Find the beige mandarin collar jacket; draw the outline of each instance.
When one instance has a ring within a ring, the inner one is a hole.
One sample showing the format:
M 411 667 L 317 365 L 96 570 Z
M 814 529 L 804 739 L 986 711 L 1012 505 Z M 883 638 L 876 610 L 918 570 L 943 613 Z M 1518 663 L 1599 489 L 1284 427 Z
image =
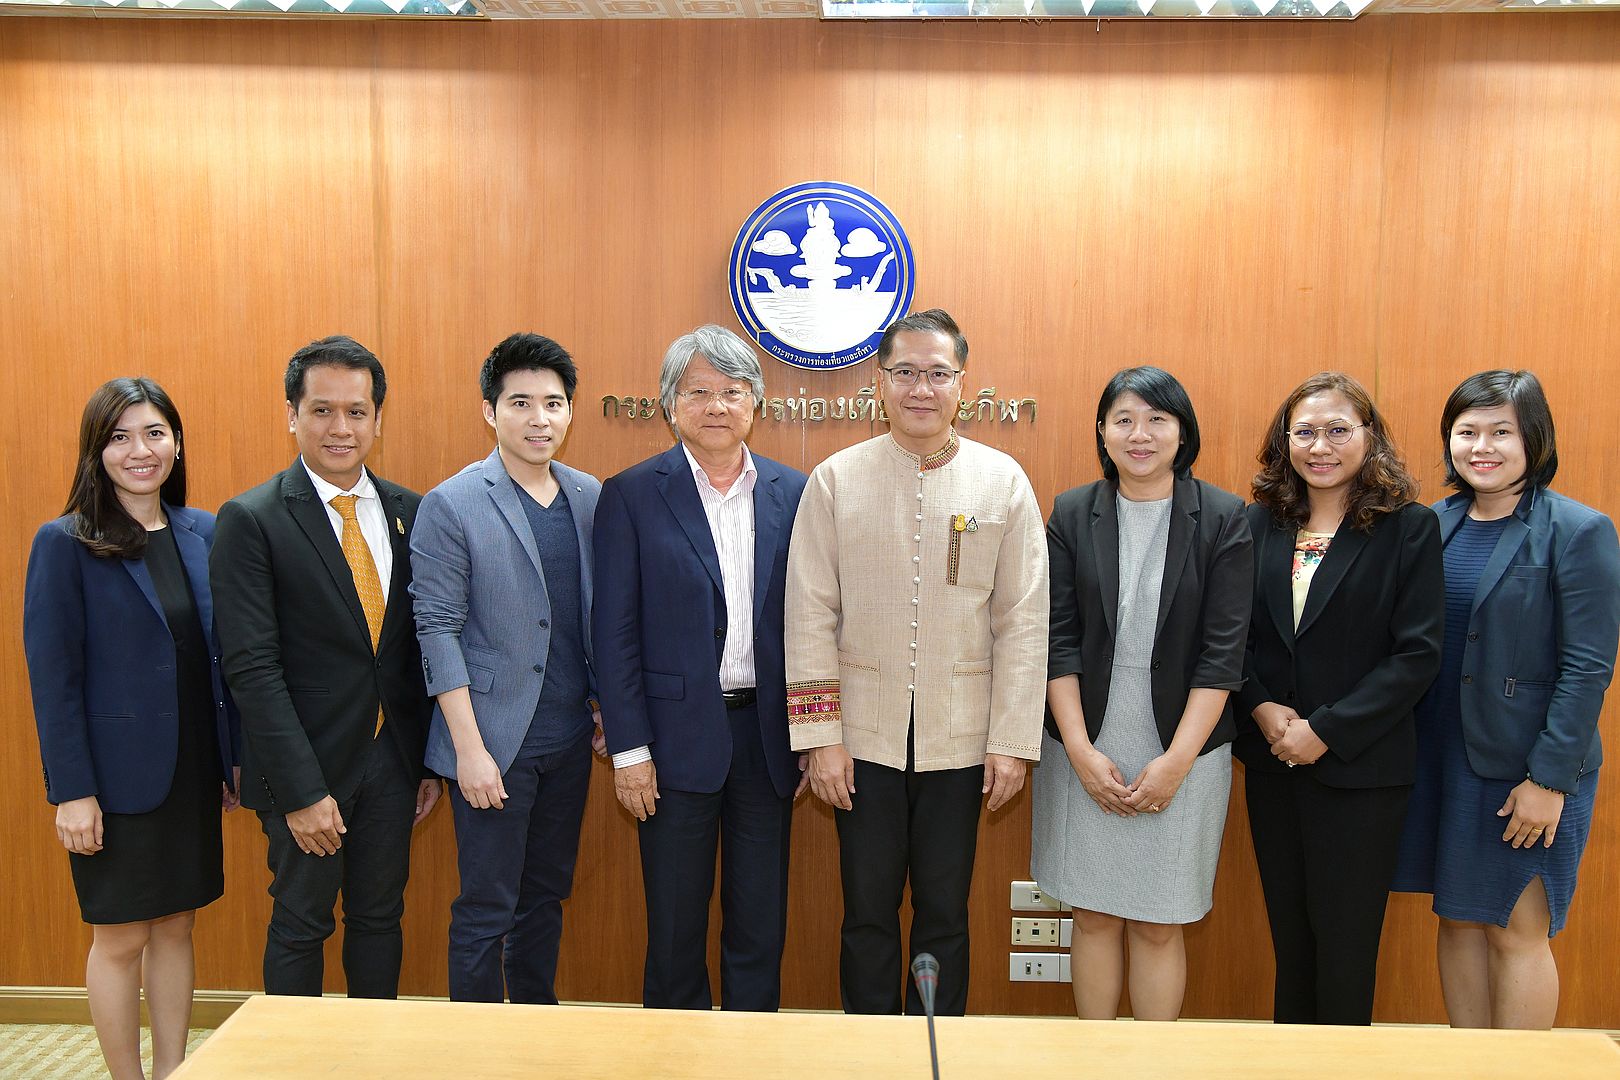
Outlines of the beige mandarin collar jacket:
M 814 469 L 799 507 L 790 548 L 786 600 L 788 707 L 792 748 L 800 750 L 842 742 L 854 758 L 904 769 L 908 725 L 915 708 L 914 766 L 920 772 L 981 765 L 988 752 L 1037 761 L 1044 702 L 1049 613 L 1047 548 L 1040 509 L 1027 477 L 1012 456 L 953 434 L 946 448 L 919 460 L 886 434 L 836 453 Z

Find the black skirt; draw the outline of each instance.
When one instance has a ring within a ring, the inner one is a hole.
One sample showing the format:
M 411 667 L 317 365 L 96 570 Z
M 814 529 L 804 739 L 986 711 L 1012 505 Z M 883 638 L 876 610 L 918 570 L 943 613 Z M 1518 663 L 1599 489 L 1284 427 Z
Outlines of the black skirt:
M 103 813 L 103 849 L 92 855 L 69 854 L 72 876 L 85 923 L 112 924 L 151 920 L 206 906 L 224 893 L 221 817 L 222 770 L 213 704 L 209 653 L 186 574 L 169 529 L 150 532 L 146 559 L 175 643 L 178 698 L 178 743 L 174 775 L 167 798 L 155 810 L 140 814 Z

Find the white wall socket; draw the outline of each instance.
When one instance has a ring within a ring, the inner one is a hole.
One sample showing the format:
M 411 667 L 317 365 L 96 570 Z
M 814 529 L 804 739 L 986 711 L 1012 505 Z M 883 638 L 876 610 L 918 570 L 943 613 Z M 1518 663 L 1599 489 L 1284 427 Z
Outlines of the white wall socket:
M 1013 917 L 1011 921 L 1011 944 L 1015 946 L 1035 946 L 1048 947 L 1058 944 L 1060 919 L 1055 917 L 1045 918 Z
M 1010 892 L 1010 909 L 1020 911 L 1068 911 L 1069 906 L 1048 895 L 1033 881 L 1012 881 Z
M 1026 953 L 1009 953 L 1009 979 L 1015 982 L 1062 982 L 1062 973 L 1066 966 L 1067 956 L 1054 953 Z

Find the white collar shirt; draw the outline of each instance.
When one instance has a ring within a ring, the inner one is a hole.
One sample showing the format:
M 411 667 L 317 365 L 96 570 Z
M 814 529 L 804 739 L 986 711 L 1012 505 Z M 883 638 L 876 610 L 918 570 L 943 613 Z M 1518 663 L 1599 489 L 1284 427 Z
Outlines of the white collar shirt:
M 712 485 L 705 471 L 683 442 L 683 447 L 706 515 L 719 560 L 727 617 L 727 628 L 720 670 L 722 690 L 753 688 L 756 682 L 753 640 L 754 530 L 754 501 L 752 497 L 759 473 L 745 444 L 743 448 L 743 470 L 727 492 L 721 493 Z
M 393 551 L 388 531 L 390 524 L 379 494 L 368 472 L 362 470 L 360 480 L 350 489 L 342 489 L 320 477 L 301 458 L 300 462 L 308 474 L 340 545 L 342 536 L 342 517 L 330 503 L 333 498 L 340 495 L 353 495 L 357 497 L 356 513 L 362 534 L 373 557 L 384 597 L 389 595 L 393 557 Z

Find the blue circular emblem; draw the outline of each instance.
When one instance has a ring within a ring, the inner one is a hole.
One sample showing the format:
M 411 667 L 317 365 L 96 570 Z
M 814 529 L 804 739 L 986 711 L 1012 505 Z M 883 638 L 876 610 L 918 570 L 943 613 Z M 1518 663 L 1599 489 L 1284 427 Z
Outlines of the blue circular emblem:
M 849 367 L 875 354 L 882 332 L 909 309 L 914 287 L 914 266 L 910 244 L 896 217 L 871 194 L 846 184 L 822 181 L 794 185 L 771 196 L 748 217 L 734 241 L 729 268 L 731 298 L 741 326 L 767 353 L 791 365 L 814 370 Z

